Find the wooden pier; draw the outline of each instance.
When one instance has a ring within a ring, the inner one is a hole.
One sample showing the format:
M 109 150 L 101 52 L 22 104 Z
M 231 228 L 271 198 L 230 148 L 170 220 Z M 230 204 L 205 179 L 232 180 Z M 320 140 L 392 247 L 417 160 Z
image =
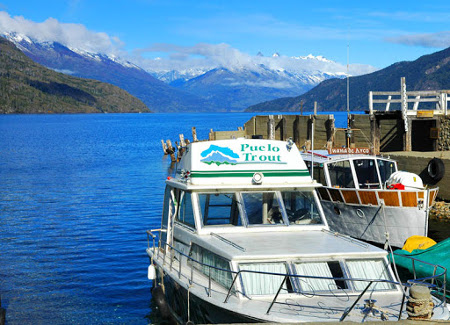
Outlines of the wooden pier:
M 440 187 L 438 198 L 450 201 L 450 188 L 446 185 L 450 184 L 450 115 L 448 104 L 450 100 L 450 90 L 422 91 L 407 91 L 405 79 L 401 78 L 399 92 L 369 92 L 368 99 L 368 109 L 365 114 L 348 114 L 348 128 L 336 128 L 334 114 L 318 115 L 315 107 L 315 111 L 308 115 L 264 115 L 254 116 L 241 127 L 234 131 L 210 131 L 208 140 L 218 140 L 234 138 L 248 138 L 286 140 L 290 139 L 295 142 L 298 148 L 303 150 L 341 148 L 367 148 L 375 155 L 388 155 L 398 161 L 399 169 L 413 172 L 421 176 L 426 184 Z M 438 167 L 445 170 L 442 178 L 430 175 L 430 161 L 436 158 L 439 163 Z M 172 161 L 178 160 L 172 152 L 170 141 L 165 145 L 162 140 L 164 153 L 172 155 Z M 185 142 L 184 136 L 180 134 L 180 144 L 176 143 L 179 158 Z M 194 127 L 193 129 L 193 141 L 198 141 Z

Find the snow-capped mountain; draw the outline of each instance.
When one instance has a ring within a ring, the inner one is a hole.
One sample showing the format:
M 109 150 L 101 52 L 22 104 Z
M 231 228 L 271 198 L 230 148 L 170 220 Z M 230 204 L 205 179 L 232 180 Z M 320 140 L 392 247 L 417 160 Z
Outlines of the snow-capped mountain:
M 216 109 L 214 105 L 206 100 L 173 87 L 157 79 L 150 74 L 131 62 L 113 56 L 100 53 L 94 53 L 81 49 L 69 48 L 57 42 L 40 42 L 21 34 L 4 32 L 2 36 L 12 41 L 19 49 L 36 62 L 56 71 L 75 76 L 97 80 L 113 84 L 127 91 L 143 101 L 152 111 L 159 112 L 186 111 L 208 111 Z
M 64 45 L 58 42 L 37 40 L 21 33 L 0 31 L 6 38 L 10 40 L 29 57 L 40 64 L 57 71 L 75 76 L 99 80 L 119 86 L 140 99 L 154 112 L 182 111 L 209 111 L 226 110 L 240 111 L 254 104 L 282 97 L 294 97 L 302 94 L 326 79 L 346 77 L 346 66 L 320 56 L 313 55 L 289 57 L 276 53 L 266 57 L 261 53 L 251 56 L 223 46 L 225 54 L 221 57 L 208 60 L 184 61 L 185 65 L 176 64 L 166 59 L 158 58 L 144 65 L 131 62 L 116 55 L 92 52 L 87 49 Z M 355 65 L 349 71 L 350 76 L 373 72 L 373 66 Z

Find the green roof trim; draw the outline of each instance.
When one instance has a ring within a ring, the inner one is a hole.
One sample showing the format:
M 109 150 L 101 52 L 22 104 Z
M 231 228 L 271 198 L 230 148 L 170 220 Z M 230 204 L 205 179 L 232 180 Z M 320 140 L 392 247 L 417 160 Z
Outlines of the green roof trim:
M 301 177 L 310 176 L 310 175 L 307 169 L 302 170 L 246 170 L 224 171 L 191 171 L 191 178 L 202 178 L 225 177 L 252 177 L 256 173 L 262 173 L 266 177 Z

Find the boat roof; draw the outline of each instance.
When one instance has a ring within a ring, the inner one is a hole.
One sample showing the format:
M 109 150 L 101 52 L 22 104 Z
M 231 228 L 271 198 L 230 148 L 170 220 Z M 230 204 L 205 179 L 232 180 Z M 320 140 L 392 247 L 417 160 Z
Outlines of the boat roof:
M 214 235 L 196 236 L 193 238 L 193 242 L 229 260 L 257 260 L 268 261 L 272 260 L 307 259 L 318 259 L 358 258 L 365 256 L 369 253 L 373 257 L 385 257 L 386 251 L 374 246 L 362 242 L 343 235 L 326 231 L 315 230 L 317 231 L 293 232 L 271 232 L 268 236 L 267 232 L 246 233 L 244 237 L 242 233 L 229 233 L 218 236 Z
M 331 154 L 326 150 L 311 150 L 313 151 L 302 152 L 301 154 L 303 161 L 311 161 L 313 156 L 314 162 L 319 163 L 324 163 L 333 161 L 353 159 L 375 159 L 375 158 L 384 160 L 393 161 L 393 160 L 387 157 L 373 155 L 363 154 Z
M 293 187 L 297 186 L 308 187 L 318 187 L 317 183 L 313 181 L 297 148 L 292 141 L 284 141 L 240 138 L 236 139 L 199 142 L 192 143 L 187 146 L 181 160 L 177 165 L 175 178 L 167 182 L 185 184 L 187 188 L 226 188 L 235 187 L 244 188 Z

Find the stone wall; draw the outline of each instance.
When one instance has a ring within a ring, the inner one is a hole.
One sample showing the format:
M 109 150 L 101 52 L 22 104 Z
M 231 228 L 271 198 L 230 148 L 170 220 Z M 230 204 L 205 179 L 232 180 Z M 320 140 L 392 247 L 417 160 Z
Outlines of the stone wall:
M 450 117 L 448 116 L 443 116 L 439 118 L 440 127 L 437 148 L 440 151 L 450 151 Z

